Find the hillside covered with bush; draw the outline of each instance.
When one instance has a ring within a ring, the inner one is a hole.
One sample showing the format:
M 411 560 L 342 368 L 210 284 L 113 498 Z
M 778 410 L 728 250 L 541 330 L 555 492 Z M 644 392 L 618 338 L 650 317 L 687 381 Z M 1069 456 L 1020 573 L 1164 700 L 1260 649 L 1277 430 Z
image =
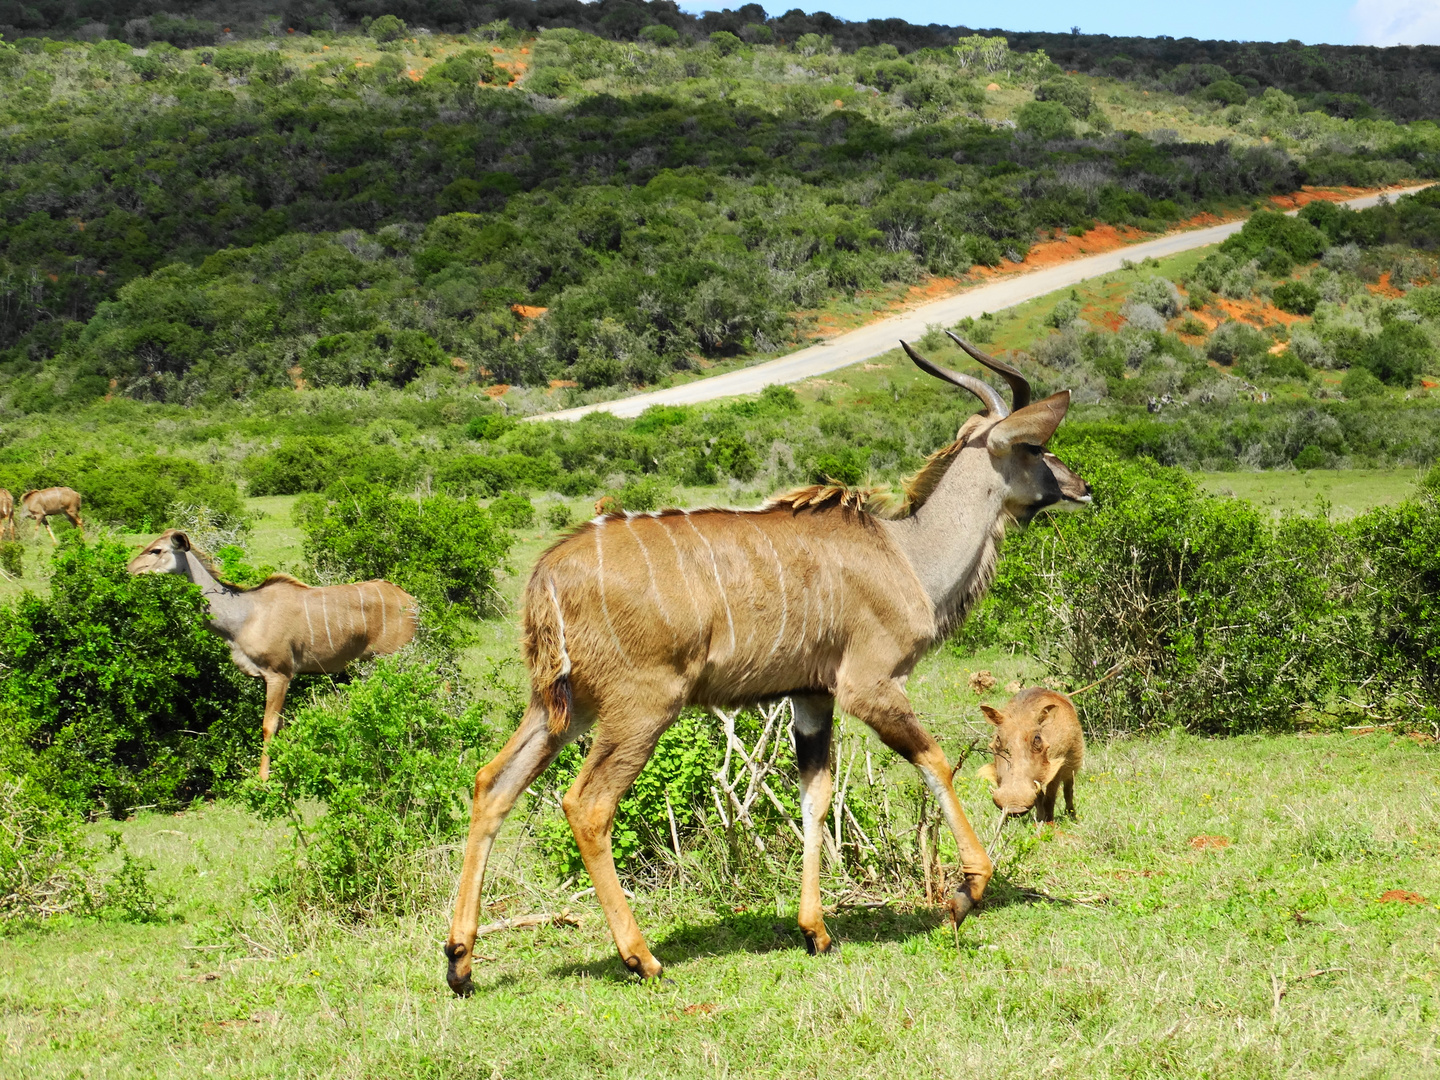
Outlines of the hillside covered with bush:
M 522 33 L 501 19 L 464 34 L 419 33 L 388 15 L 361 37 L 326 30 L 211 43 L 23 40 L 0 48 L 1 114 L 8 136 L 0 154 L 0 406 L 13 413 L 67 409 L 109 394 L 188 405 L 247 398 L 268 388 L 573 381 L 583 389 L 642 385 L 713 362 L 773 353 L 806 336 L 801 313 L 921 279 L 1019 260 L 1040 237 L 1107 223 L 1157 231 L 1201 212 L 1239 207 L 1310 184 L 1377 184 L 1433 175 L 1440 167 L 1440 133 L 1432 124 L 1331 118 L 1273 87 L 1235 99 L 1141 92 L 1117 79 L 1064 74 L 1045 54 L 978 37 L 905 52 L 888 42 L 845 52 L 821 34 L 739 36 L 716 27 L 704 40 L 655 21 L 629 41 L 560 27 Z

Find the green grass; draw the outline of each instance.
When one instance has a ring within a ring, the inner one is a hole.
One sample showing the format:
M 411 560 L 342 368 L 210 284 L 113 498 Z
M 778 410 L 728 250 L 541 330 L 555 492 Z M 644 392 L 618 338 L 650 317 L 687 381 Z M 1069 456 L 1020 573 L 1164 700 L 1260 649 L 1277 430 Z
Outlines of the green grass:
M 593 899 L 569 900 L 535 862 L 515 819 L 503 836 L 489 898 L 512 894 L 486 917 L 570 906 L 582 925 L 482 937 L 475 998 L 459 1002 L 444 988 L 440 951 L 449 903 L 383 925 L 347 926 L 319 917 L 286 923 L 253 898 L 280 838 L 225 804 L 173 817 L 144 816 L 121 827 L 131 848 L 156 863 L 158 884 L 175 894 L 176 921 L 154 927 L 69 923 L 0 940 L 0 1074 L 17 1077 L 364 1076 L 906 1076 L 1006 1074 L 1061 1076 L 1416 1076 L 1433 1074 L 1438 1059 L 1436 966 L 1440 966 L 1440 810 L 1434 784 L 1437 747 L 1382 735 L 1200 740 L 1182 737 L 1092 745 L 1078 788 L 1080 820 L 1037 834 L 1024 822 L 1008 827 L 989 903 L 962 929 L 960 950 L 936 912 L 907 905 L 831 915 L 839 957 L 806 957 L 794 924 L 794 868 L 778 870 L 771 891 L 702 899 L 679 887 L 639 893 L 635 910 L 669 977 L 661 986 L 639 986 L 623 972 Z M 994 813 L 977 781 L 962 780 L 963 799 L 987 834 Z M 1393 888 L 1433 898 L 1422 904 L 1377 902 Z M 1194 837 L 1224 837 L 1229 847 L 1196 849 Z
M 1417 482 L 1424 476 L 1425 469 L 1356 469 L 1352 470 L 1330 470 L 1203 473 L 1198 475 L 1202 486 L 1213 493 L 1243 498 L 1278 514 L 1285 511 L 1314 509 L 1318 500 L 1325 500 L 1334 518 L 1349 519 L 1377 506 L 1394 505 L 1415 495 Z

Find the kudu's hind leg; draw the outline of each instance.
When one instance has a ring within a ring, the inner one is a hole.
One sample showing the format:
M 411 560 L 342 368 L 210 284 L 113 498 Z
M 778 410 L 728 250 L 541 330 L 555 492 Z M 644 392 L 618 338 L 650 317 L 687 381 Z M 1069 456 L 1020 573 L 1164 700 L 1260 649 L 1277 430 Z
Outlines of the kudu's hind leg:
M 824 923 L 820 891 L 820 876 L 824 823 L 830 804 L 833 788 L 830 757 L 833 723 L 834 698 L 827 696 L 793 696 L 794 720 L 793 725 L 795 752 L 800 785 L 804 843 L 800 902 L 797 922 L 806 938 L 807 949 L 813 954 L 829 952 L 833 942 Z
M 644 978 L 657 978 L 663 967 L 649 951 L 624 895 L 613 861 L 611 830 L 618 803 L 648 761 L 659 738 L 678 713 L 677 705 L 656 710 L 643 719 L 641 711 L 602 711 L 597 736 L 585 763 L 562 803 L 624 965 Z
M 467 997 L 473 990 L 471 968 L 478 922 L 485 869 L 496 834 L 518 798 L 553 760 L 560 750 L 590 726 L 580 715 L 573 716 L 568 730 L 557 735 L 550 732 L 547 713 L 543 703 L 533 697 L 520 725 L 498 754 L 476 776 L 469 829 L 451 929 L 444 950 L 448 960 L 447 983 L 456 994 Z
M 958 848 L 965 887 L 956 889 L 948 905 L 958 926 L 979 901 L 993 873 L 993 864 L 965 814 L 951 783 L 952 770 L 939 744 L 917 721 L 907 697 L 894 679 L 884 678 L 874 681 L 854 681 L 842 678 L 839 696 L 840 707 L 870 725 L 886 745 L 916 766 L 943 812 Z
M 259 779 L 263 781 L 268 780 L 270 768 L 269 745 L 278 727 L 291 680 L 291 676 L 276 672 L 265 672 L 263 676 L 266 686 L 266 702 L 262 725 L 262 751 L 259 769 Z

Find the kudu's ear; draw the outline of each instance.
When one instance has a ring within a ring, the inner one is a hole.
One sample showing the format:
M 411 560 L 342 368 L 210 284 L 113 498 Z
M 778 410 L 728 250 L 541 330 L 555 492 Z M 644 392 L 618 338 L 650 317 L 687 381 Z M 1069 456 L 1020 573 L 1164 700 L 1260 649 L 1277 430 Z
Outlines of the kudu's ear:
M 185 532 L 178 530 L 172 533 L 170 540 L 171 546 L 174 550 L 181 551 L 187 551 L 191 550 L 191 545 L 188 536 Z
M 979 706 L 982 713 L 990 723 L 998 727 L 1003 725 L 1005 719 L 1003 714 L 998 710 L 987 704 L 983 704 Z
M 1065 416 L 1070 402 L 1070 392 L 1066 390 L 1038 401 L 1012 414 L 993 427 L 989 433 L 987 446 L 994 456 L 1005 456 L 1017 445 L 1043 446 L 1050 438 Z

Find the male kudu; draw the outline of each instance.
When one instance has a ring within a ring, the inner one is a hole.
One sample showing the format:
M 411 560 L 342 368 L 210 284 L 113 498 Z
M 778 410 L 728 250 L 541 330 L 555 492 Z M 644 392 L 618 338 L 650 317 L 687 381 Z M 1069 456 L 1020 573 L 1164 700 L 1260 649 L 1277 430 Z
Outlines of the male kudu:
M 802 796 L 804 848 L 799 924 L 813 953 L 833 945 L 822 918 L 819 879 L 823 821 L 831 799 L 830 742 L 835 706 L 867 722 L 885 743 L 917 767 L 942 808 L 958 845 L 966 885 L 949 902 L 957 924 L 982 896 L 993 867 L 951 787 L 951 769 L 938 743 L 918 722 L 905 693 L 905 680 L 921 657 L 961 619 L 992 581 L 997 543 L 1009 521 L 1028 522 L 1041 508 L 1088 503 L 1088 485 L 1042 448 L 1068 409 L 1068 391 L 1030 404 L 1030 387 L 1019 372 L 960 343 L 971 355 L 1005 377 L 1013 388 L 1014 413 L 988 383 L 932 365 L 904 345 L 921 369 L 977 395 L 987 408 L 965 422 L 953 443 L 934 454 L 898 497 L 831 486 L 801 489 L 751 511 L 723 509 L 604 515 L 582 526 L 540 556 L 526 586 L 523 611 L 524 653 L 531 675 L 531 700 L 517 731 L 475 780 L 470 829 L 447 952 L 449 985 L 458 994 L 468 994 L 485 865 L 495 836 L 515 800 L 568 742 L 594 728 L 593 748 L 562 804 L 625 965 L 646 978 L 660 973 L 626 902 L 612 859 L 610 831 L 617 804 L 683 706 L 736 706 L 788 695 L 795 703 L 794 739 Z
M 266 690 L 260 780 L 269 778 L 269 743 L 277 729 L 289 685 L 296 673 L 336 673 L 352 661 L 396 652 L 412 640 L 416 631 L 414 598 L 388 581 L 376 580 L 356 584 L 311 587 L 286 574 L 273 575 L 256 588 L 244 589 L 218 581 L 182 530 L 169 530 L 151 541 L 127 564 L 131 573 L 176 573 L 197 585 L 210 606 L 208 628 L 229 643 L 233 660 L 245 673 L 265 680 Z

